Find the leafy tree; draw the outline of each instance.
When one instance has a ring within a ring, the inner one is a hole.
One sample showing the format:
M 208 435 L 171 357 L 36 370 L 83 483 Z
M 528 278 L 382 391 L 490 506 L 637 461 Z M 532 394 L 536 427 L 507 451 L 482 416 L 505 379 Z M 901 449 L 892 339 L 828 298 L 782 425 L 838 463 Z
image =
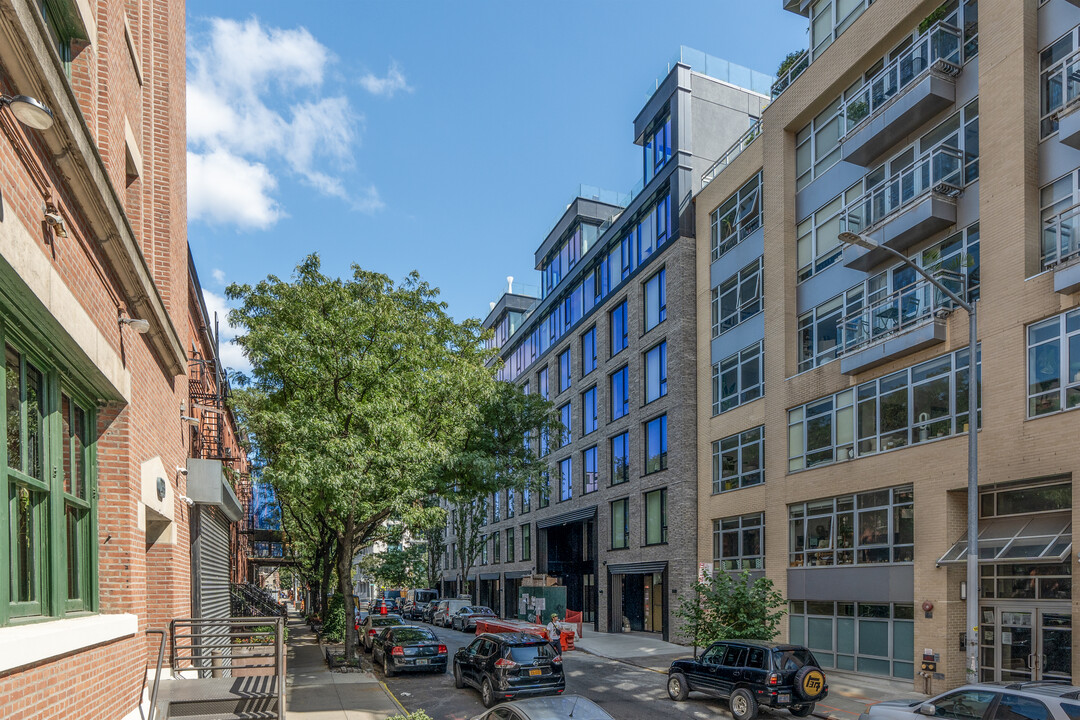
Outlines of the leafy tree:
M 322 628 L 322 634 L 324 638 L 333 643 L 342 643 L 352 633 L 347 631 L 351 624 L 346 623 L 345 601 L 341 594 L 335 593 L 330 599 Z
M 790 68 L 794 66 L 797 61 L 805 54 L 805 50 L 797 50 L 786 55 L 784 59 L 781 62 L 777 70 L 776 75 L 779 78 L 783 78 Z
M 444 522 L 436 527 L 426 530 L 423 534 L 423 544 L 426 554 L 426 560 L 425 564 L 426 574 L 424 588 L 437 588 L 441 575 L 446 549 L 443 530 Z
M 739 576 L 719 571 L 706 576 L 704 580 L 695 584 L 695 597 L 684 599 L 674 615 L 682 622 L 680 635 L 697 646 L 704 647 L 715 641 L 740 638 L 772 641 L 779 633 L 779 624 L 785 613 L 783 596 L 774 589 L 774 583 L 765 576 L 752 580 L 749 570 L 744 570 Z
M 385 588 L 409 588 L 426 587 L 427 575 L 427 547 L 423 544 L 392 544 L 384 551 L 367 555 L 361 561 L 360 566 L 362 571 L 370 577 L 378 585 Z
M 481 556 L 483 548 L 489 537 L 484 531 L 489 511 L 486 498 L 476 498 L 471 502 L 458 504 L 454 515 L 453 529 L 456 537 L 456 549 L 459 578 L 458 586 L 462 594 L 469 594 L 479 603 L 479 598 L 470 585 L 468 578 Z
M 234 399 L 265 460 L 264 478 L 273 485 L 283 506 L 302 506 L 299 516 L 324 520 L 327 534 L 334 539 L 334 567 L 345 608 L 355 603 L 350 565 L 358 550 L 381 538 L 386 520 L 399 517 L 408 525 L 431 526 L 440 511 L 425 504 L 429 495 L 450 495 L 444 476 L 431 470 L 450 459 L 496 386 L 493 370 L 485 365 L 493 352 L 484 348 L 485 332 L 477 321 L 454 322 L 438 299 L 438 292 L 412 273 L 399 286 L 383 275 L 353 266 L 349 279 L 324 276 L 318 256 L 310 255 L 296 269 L 290 282 L 271 275 L 254 286 L 231 284 L 226 294 L 240 305 L 229 313 L 230 322 L 244 331 L 236 340 L 253 367 L 251 377 L 241 376 Z M 355 636 L 345 633 L 347 660 L 355 658 Z

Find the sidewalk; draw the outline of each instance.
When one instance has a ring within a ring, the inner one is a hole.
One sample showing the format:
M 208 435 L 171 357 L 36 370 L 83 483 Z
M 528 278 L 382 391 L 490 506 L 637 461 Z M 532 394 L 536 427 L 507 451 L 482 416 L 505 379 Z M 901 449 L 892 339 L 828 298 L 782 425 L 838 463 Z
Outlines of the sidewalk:
M 301 619 L 291 615 L 288 623 L 289 635 L 287 652 L 286 707 L 290 720 L 383 720 L 397 714 L 402 714 L 402 709 L 381 682 L 369 673 L 333 673 L 328 669 L 316 636 Z
M 587 632 L 584 638 L 575 639 L 576 648 L 591 654 L 666 674 L 673 659 L 693 656 L 693 648 L 666 642 L 650 635 L 639 633 L 605 633 Z M 817 704 L 815 716 L 832 720 L 856 720 L 868 705 L 888 699 L 907 697 L 929 697 L 913 691 L 910 684 L 826 671 L 829 693 L 828 698 Z

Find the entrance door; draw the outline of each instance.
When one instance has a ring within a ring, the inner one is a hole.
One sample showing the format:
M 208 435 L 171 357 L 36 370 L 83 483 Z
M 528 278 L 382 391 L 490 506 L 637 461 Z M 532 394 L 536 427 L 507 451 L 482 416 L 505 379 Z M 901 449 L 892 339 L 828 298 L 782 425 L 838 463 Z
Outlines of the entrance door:
M 1071 613 L 1069 606 L 1041 608 L 1014 606 L 982 607 L 981 641 L 982 645 L 982 676 L 985 681 L 1029 681 L 1052 680 L 1071 681 L 1071 644 L 1072 640 Z

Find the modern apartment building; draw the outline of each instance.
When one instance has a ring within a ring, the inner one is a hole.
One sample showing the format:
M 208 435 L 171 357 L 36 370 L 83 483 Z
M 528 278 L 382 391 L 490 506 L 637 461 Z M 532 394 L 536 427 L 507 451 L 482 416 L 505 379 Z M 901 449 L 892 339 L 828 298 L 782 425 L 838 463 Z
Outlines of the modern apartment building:
M 533 572 L 553 576 L 567 589 L 567 608 L 582 611 L 585 622 L 603 632 L 644 631 L 675 638 L 672 613 L 696 579 L 696 389 L 693 382 L 696 345 L 694 290 L 695 249 L 690 201 L 704 171 L 762 112 L 771 78 L 685 48 L 634 121 L 634 143 L 642 148 L 642 187 L 628 196 L 582 190 L 573 200 L 535 252 L 535 265 L 542 277 L 539 297 L 507 293 L 495 304 L 484 325 L 492 329 L 504 363 L 500 377 L 552 400 L 568 432 L 561 438 L 538 438 L 540 450 L 550 461 L 549 489 L 539 493 L 500 492 L 489 500 L 488 546 L 478 563 L 479 601 L 511 617 L 517 614 L 521 579 Z M 454 583 L 458 569 L 450 567 L 443 577 Z
M 811 48 L 776 85 L 760 123 L 706 174 L 695 204 L 697 245 L 699 558 L 717 571 L 752 570 L 770 577 L 789 601 L 783 639 L 807 644 L 828 669 L 896 680 L 926 693 L 965 682 L 965 598 L 979 592 L 979 680 L 1066 680 L 1080 677 L 1072 630 L 1077 601 L 1071 528 L 1078 515 L 1074 489 L 1080 465 L 1080 323 L 1080 114 L 1074 101 L 1080 90 L 1080 4 L 1072 0 L 785 0 L 784 8 L 808 18 Z M 979 439 L 980 587 L 965 583 L 970 366 L 967 314 L 887 250 L 846 246 L 838 236 L 844 230 L 867 236 L 931 272 L 976 305 L 982 386 Z

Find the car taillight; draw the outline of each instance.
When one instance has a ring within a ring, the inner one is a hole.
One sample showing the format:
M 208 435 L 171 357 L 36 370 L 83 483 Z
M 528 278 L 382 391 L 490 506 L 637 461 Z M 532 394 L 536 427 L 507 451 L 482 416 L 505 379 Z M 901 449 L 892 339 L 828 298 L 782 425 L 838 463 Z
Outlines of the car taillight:
M 359 631 L 360 627 L 359 624 L 355 624 L 354 627 L 355 630 L 358 631 Z
M 404 651 L 403 647 L 399 646 L 395 646 L 391 651 L 391 655 L 396 656 L 404 656 Z
M 562 663 L 562 659 L 561 655 L 558 655 L 553 658 L 551 662 L 554 664 L 560 664 Z
M 768 681 L 768 685 L 773 686 L 778 685 L 780 680 L 780 676 L 775 672 L 769 674 Z
M 438 653 L 447 653 L 448 651 L 447 646 L 445 645 L 439 645 L 438 648 Z
M 494 663 L 495 667 L 502 668 L 508 668 L 517 667 L 517 663 L 511 660 L 505 658 L 501 658 Z
M 368 632 L 369 637 L 370 636 L 372 636 L 376 635 L 376 631 L 375 629 L 370 629 Z

